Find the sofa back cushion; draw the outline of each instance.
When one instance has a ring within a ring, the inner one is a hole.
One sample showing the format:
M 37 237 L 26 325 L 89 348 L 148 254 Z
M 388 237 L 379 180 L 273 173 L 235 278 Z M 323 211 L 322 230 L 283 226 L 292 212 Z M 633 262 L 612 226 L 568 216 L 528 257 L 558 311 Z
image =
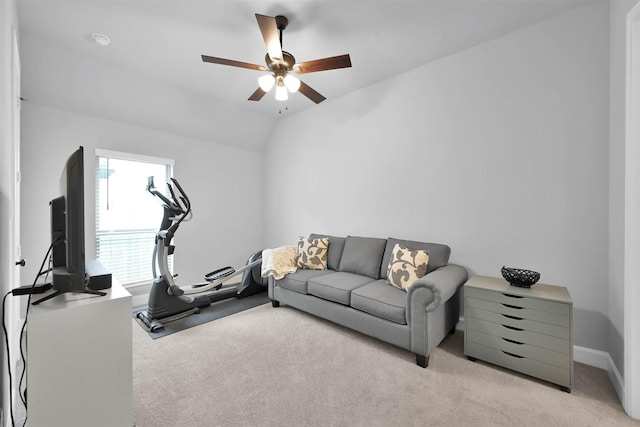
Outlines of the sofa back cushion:
M 380 279 L 381 264 L 386 245 L 386 239 L 366 237 L 348 236 L 345 241 L 344 249 L 340 263 L 340 271 L 363 275 L 375 279 Z M 385 267 L 385 279 L 386 277 L 386 265 Z
M 327 266 L 330 270 L 339 271 L 340 262 L 342 257 L 345 244 L 346 238 L 327 235 L 325 234 L 318 234 L 314 233 L 310 235 L 310 238 L 321 238 L 326 237 L 329 239 L 328 256 L 328 264 Z
M 427 268 L 427 274 L 440 267 L 447 265 L 451 250 L 447 245 L 433 243 L 429 243 L 407 240 L 403 240 L 395 238 L 388 238 L 386 241 L 386 246 L 382 260 L 379 274 L 381 279 L 387 279 L 387 273 L 389 262 L 391 258 L 395 244 L 399 244 L 412 250 L 427 250 L 429 253 L 429 262 Z

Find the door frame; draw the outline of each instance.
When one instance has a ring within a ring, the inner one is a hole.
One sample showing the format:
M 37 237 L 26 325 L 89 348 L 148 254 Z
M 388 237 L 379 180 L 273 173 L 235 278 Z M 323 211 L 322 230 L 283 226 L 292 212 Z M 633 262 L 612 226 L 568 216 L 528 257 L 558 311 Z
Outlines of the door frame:
M 640 419 L 640 366 L 637 362 L 640 358 L 640 312 L 637 308 L 640 301 L 640 265 L 637 261 L 640 257 L 640 119 L 640 49 L 640 2 L 627 13 L 626 95 L 625 140 L 625 152 L 624 225 L 625 229 L 624 256 L 624 398 L 623 405 L 627 413 L 633 418 Z

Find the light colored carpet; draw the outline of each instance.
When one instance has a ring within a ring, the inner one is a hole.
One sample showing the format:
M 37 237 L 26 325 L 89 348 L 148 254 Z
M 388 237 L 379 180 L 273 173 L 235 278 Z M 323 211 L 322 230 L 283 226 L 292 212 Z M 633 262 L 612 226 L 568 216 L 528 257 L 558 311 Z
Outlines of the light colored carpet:
M 459 331 L 449 337 L 433 352 L 427 369 L 416 367 L 414 356 L 410 353 L 286 306 L 278 308 L 264 305 L 153 341 L 138 325 L 133 325 L 135 426 L 140 427 L 179 426 L 623 426 L 640 425 L 625 414 L 605 371 L 576 362 L 574 388 L 571 394 L 560 391 L 556 386 L 480 362 L 469 362 L 463 354 L 463 333 Z

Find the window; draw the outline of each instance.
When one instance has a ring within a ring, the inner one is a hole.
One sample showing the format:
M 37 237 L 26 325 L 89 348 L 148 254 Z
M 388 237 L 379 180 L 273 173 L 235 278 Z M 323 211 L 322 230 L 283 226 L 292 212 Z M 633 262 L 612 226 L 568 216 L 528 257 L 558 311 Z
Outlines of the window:
M 96 150 L 96 219 L 96 257 L 114 276 L 123 285 L 152 281 L 152 266 L 155 237 L 162 220 L 163 212 L 161 204 L 146 191 L 148 177 L 153 175 L 156 189 L 166 192 L 166 183 L 172 175 L 173 161 L 169 160 L 101 150 Z

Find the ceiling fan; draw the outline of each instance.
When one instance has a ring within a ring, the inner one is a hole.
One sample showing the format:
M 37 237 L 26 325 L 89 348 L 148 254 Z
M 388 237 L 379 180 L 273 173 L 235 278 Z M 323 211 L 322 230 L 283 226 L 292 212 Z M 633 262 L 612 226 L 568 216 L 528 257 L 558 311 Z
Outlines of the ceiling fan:
M 259 86 L 256 90 L 247 100 L 258 101 L 274 86 L 276 87 L 275 98 L 280 101 L 288 100 L 288 91 L 292 93 L 298 91 L 317 104 L 325 100 L 325 97 L 290 73 L 302 74 L 335 69 L 352 67 L 349 54 L 308 61 L 300 63 L 296 63 L 294 56 L 288 52 L 282 50 L 282 33 L 288 24 L 288 19 L 280 15 L 273 17 L 255 14 L 259 26 L 267 49 L 265 57 L 266 67 L 260 65 L 210 56 L 202 55 L 202 61 L 207 62 L 255 70 L 270 72 L 258 79 Z

